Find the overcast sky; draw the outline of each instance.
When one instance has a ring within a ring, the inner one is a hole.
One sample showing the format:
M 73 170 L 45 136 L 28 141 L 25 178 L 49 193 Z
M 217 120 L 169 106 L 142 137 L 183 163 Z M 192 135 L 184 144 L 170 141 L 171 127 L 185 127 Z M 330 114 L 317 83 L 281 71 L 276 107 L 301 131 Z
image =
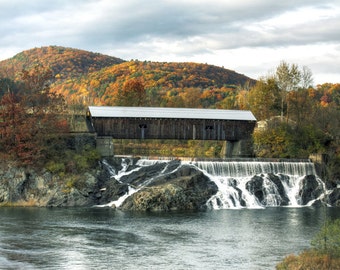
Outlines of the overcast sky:
M 255 79 L 274 71 L 282 60 L 310 68 L 314 76 L 314 83 L 340 83 L 340 0 L 157 0 L 0 0 L 0 60 L 7 59 L 24 50 L 42 46 L 55 45 L 82 49 L 106 54 L 127 60 L 131 59 L 172 62 L 176 61 L 206 63 L 231 69 Z

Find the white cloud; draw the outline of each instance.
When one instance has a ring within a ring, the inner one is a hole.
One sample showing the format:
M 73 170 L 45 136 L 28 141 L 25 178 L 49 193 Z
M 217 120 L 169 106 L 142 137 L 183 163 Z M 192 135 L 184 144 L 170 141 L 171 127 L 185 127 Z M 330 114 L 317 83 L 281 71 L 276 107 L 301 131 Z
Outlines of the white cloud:
M 329 82 L 340 82 L 340 71 L 335 67 L 340 59 L 340 36 L 337 31 L 340 27 L 340 4 L 338 0 L 328 0 L 321 2 L 317 0 L 289 0 L 283 1 L 249 0 L 236 1 L 232 0 L 151 0 L 147 1 L 133 0 L 57 0 L 53 1 L 37 0 L 28 1 L 24 0 L 0 1 L 0 36 L 0 59 L 8 58 L 23 50 L 46 45 L 58 45 L 79 48 L 108 54 L 125 59 L 135 59 L 157 61 L 194 61 L 222 66 L 255 78 L 265 74 L 271 69 L 275 68 L 281 60 L 309 66 L 314 73 L 316 82 L 321 83 L 323 79 Z

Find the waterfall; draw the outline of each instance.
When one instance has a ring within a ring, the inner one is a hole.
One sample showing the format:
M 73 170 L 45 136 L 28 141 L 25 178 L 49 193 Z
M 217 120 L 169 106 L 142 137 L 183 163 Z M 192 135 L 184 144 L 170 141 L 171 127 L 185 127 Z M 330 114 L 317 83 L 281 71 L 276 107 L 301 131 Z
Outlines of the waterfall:
M 102 161 L 103 166 L 106 168 L 109 173 L 110 177 L 110 179 L 116 181 L 120 183 L 122 183 L 120 180 L 123 176 L 131 174 L 139 170 L 142 167 L 138 167 L 129 171 L 128 170 L 129 166 L 132 165 L 132 161 L 122 157 L 121 166 L 122 167 L 116 174 L 116 170 L 104 159 Z M 126 193 L 117 200 L 116 200 L 104 205 L 98 205 L 95 207 L 111 207 L 114 205 L 115 207 L 119 207 L 125 200 L 127 198 L 138 191 L 141 188 L 135 188 L 128 185 L 128 192 Z
M 233 177 L 243 177 L 252 176 L 257 174 L 268 173 L 294 175 L 304 176 L 305 175 L 316 175 L 314 164 L 310 162 L 264 162 L 248 161 L 208 162 L 201 161 L 199 162 L 190 162 L 199 168 L 214 176 Z
M 103 159 L 102 161 L 102 165 L 106 168 L 110 176 L 110 178 L 115 176 L 116 174 L 116 172 L 114 168 L 110 165 L 106 159 Z
M 250 161 L 206 161 L 178 160 L 174 163 L 167 159 L 150 160 L 148 159 L 139 159 L 134 165 L 132 160 L 123 158 L 118 172 L 105 161 L 103 163 L 111 174 L 111 178 L 121 183 L 121 177 L 138 172 L 141 168 L 148 170 L 147 167 L 160 165 L 159 169 L 158 175 L 173 173 L 181 166 L 185 164 L 189 165 L 203 172 L 209 179 L 215 183 L 218 188 L 217 193 L 210 198 L 206 204 L 209 209 L 222 209 L 259 208 L 285 206 L 288 207 L 299 207 L 312 204 L 316 200 L 321 198 L 325 192 L 325 185 L 317 175 L 313 162 L 307 162 L 309 161 L 293 162 L 284 161 L 280 162 Z M 137 186 L 129 186 L 129 191 L 117 200 L 109 204 L 118 207 L 123 203 L 125 199 L 154 180 L 151 178 L 144 180 L 144 182 Z M 159 164 L 165 163 L 163 167 Z
M 170 161 L 171 160 L 165 159 L 141 159 L 137 161 L 136 165 L 141 166 L 149 166 L 159 163 L 166 163 Z
M 300 207 L 302 203 L 300 196 L 303 186 L 302 182 L 305 177 L 309 175 L 314 175 L 320 189 L 324 190 L 324 185 L 317 175 L 313 162 L 268 162 L 246 161 L 222 161 L 220 162 L 190 162 L 201 170 L 218 186 L 219 190 L 207 203 L 208 207 L 214 209 L 239 208 L 260 208 L 280 206 Z

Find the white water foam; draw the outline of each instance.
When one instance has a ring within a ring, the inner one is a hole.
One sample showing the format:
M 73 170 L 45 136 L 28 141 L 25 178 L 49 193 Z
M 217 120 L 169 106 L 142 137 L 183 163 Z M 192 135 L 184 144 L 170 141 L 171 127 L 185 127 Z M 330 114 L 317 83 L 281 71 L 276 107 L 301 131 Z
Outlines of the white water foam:
M 315 175 L 318 182 L 324 187 L 323 182 L 317 177 L 314 164 L 310 162 L 268 162 L 246 161 L 221 161 L 217 162 L 203 161 L 182 161 L 180 166 L 175 169 L 176 171 L 183 164 L 190 164 L 196 167 L 207 175 L 218 187 L 218 192 L 208 200 L 207 206 L 212 209 L 238 209 L 242 208 L 261 209 L 267 207 L 272 207 L 281 206 L 284 200 L 288 200 L 288 207 L 301 207 L 301 199 L 299 193 L 301 189 L 301 182 L 306 175 Z M 158 160 L 140 159 L 136 164 L 138 167 L 128 172 L 127 169 L 130 164 L 127 160 L 123 159 L 122 164 L 123 169 L 113 176 L 114 179 L 120 182 L 120 178 L 125 175 L 138 171 L 141 167 L 151 166 L 158 163 L 169 163 L 170 160 Z M 263 181 L 262 185 L 261 194 L 264 199 L 260 202 L 257 196 L 248 190 L 247 186 L 254 176 Z M 110 206 L 114 205 L 118 207 L 130 196 L 141 189 L 143 186 L 137 188 L 129 186 L 129 191 L 117 200 L 110 203 L 104 206 Z M 284 190 L 285 198 L 281 198 L 277 185 L 270 179 L 269 174 L 273 174 L 279 178 Z M 148 179 L 144 184 L 150 183 L 153 179 Z M 165 173 L 166 167 L 163 171 L 159 172 L 161 174 Z
M 310 162 L 275 162 L 235 161 L 227 161 L 215 162 L 200 161 L 196 162 L 188 162 L 207 172 L 210 174 L 215 175 L 234 177 L 240 177 L 253 176 L 258 174 L 267 173 L 294 175 L 302 176 L 307 175 L 316 175 L 314 164 Z
M 322 181 L 317 177 L 314 164 L 310 162 L 263 162 L 249 161 L 207 162 L 188 162 L 195 165 L 207 175 L 218 187 L 218 192 L 208 200 L 207 205 L 209 208 L 216 209 L 258 208 L 273 207 L 282 205 L 283 199 L 279 193 L 277 185 L 268 176 L 269 172 L 279 178 L 283 186 L 285 195 L 288 199 L 288 207 L 301 207 L 301 201 L 299 193 L 301 187 L 301 182 L 306 175 L 315 175 L 320 185 L 323 185 Z M 262 190 L 263 200 L 261 203 L 257 197 L 249 192 L 246 187 L 248 182 L 255 176 L 260 177 L 263 181 Z
M 136 189 L 135 189 L 130 186 L 128 186 L 128 192 L 123 195 L 122 196 L 117 199 L 119 200 L 112 201 L 107 204 L 102 205 L 98 205 L 95 207 L 120 207 L 122 204 L 128 197 L 137 192 L 141 189 L 140 188 Z

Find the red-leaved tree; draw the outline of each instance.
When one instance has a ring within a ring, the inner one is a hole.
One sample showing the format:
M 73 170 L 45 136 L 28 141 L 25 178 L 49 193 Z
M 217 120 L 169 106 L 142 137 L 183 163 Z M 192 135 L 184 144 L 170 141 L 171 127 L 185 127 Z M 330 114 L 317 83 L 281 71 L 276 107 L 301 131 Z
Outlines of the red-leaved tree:
M 22 164 L 35 164 L 42 160 L 47 152 L 54 137 L 69 130 L 63 112 L 65 108 L 64 101 L 62 97 L 51 92 L 49 86 L 49 81 L 52 76 L 52 70 L 37 66 L 30 71 L 24 70 L 22 73 L 22 82 L 19 93 L 15 94 L 10 92 L 6 93 L 1 99 L 0 116 L 1 131 L 0 136 L 0 142 L 1 150 L 9 155 L 10 158 Z

